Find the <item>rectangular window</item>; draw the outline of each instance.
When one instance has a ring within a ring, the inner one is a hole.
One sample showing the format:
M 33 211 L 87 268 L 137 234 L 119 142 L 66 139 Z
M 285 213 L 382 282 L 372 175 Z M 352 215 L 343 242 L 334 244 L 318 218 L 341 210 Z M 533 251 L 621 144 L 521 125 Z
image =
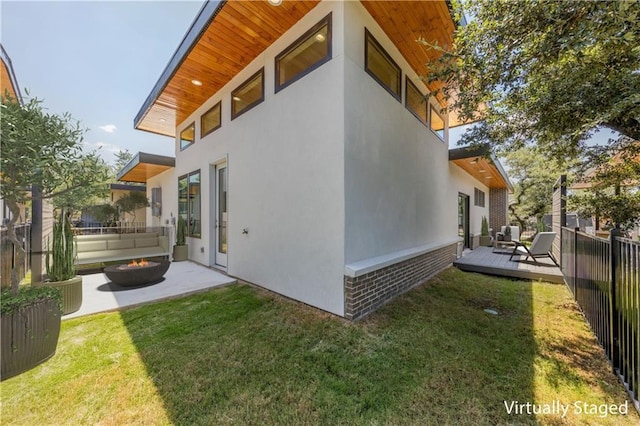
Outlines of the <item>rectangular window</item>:
M 188 181 L 189 191 L 189 214 L 188 235 L 192 237 L 200 238 L 201 234 L 201 200 L 200 171 L 190 173 Z
M 405 105 L 408 110 L 418 119 L 425 124 L 427 124 L 427 103 L 424 98 L 424 97 L 417 87 L 412 83 L 408 77 L 406 77 L 406 94 Z
M 236 118 L 243 113 L 249 110 L 259 104 L 264 100 L 264 67 L 262 69 L 245 81 L 231 93 L 232 102 L 231 103 L 232 107 L 231 116 L 232 120 Z
M 444 121 L 441 115 L 437 112 L 436 108 L 432 105 L 430 105 L 430 126 L 431 130 L 443 140 L 445 140 L 445 134 Z
M 304 76 L 317 68 L 331 59 L 331 13 L 323 19 L 292 44 L 288 47 L 275 58 L 275 68 L 276 72 L 275 89 L 276 93 Z
M 187 175 L 179 177 L 178 182 L 178 194 L 179 198 L 178 209 L 178 215 L 180 215 L 187 225 L 189 223 L 188 216 L 188 176 Z
M 178 209 L 178 213 L 184 220 L 187 226 L 187 236 L 201 238 L 201 207 L 200 170 L 198 170 L 178 178 L 178 194 L 179 198 Z
M 474 205 L 480 207 L 485 207 L 485 192 L 477 188 L 474 188 Z
M 182 150 L 190 146 L 194 142 L 195 138 L 195 123 L 193 123 L 183 130 L 180 134 L 180 149 Z
M 390 93 L 398 100 L 401 101 L 401 69 L 393 60 L 365 27 L 365 71 L 369 74 Z
M 201 116 L 201 138 L 216 130 L 221 127 L 221 102 L 219 102 Z

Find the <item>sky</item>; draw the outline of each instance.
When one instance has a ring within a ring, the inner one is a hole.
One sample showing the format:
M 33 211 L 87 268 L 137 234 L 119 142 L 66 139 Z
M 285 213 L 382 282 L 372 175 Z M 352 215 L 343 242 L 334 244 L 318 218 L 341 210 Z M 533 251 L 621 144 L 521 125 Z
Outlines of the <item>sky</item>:
M 139 151 L 174 156 L 174 139 L 134 129 L 133 120 L 181 41 L 204 1 L 23 1 L 1 1 L 0 3 L 0 40 L 11 60 L 23 98 L 27 89 L 31 97 L 39 98 L 50 112 L 60 114 L 68 112 L 88 130 L 84 141 L 87 152 L 96 149 L 108 163 L 114 163 L 114 153 L 120 150 L 128 150 L 134 154 Z

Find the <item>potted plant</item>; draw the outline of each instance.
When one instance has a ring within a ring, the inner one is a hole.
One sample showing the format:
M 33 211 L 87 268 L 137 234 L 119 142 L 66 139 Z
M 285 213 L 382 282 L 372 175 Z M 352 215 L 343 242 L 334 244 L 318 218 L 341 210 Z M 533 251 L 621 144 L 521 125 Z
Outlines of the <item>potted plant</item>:
M 484 215 L 482 218 L 481 226 L 480 245 L 486 247 L 491 246 L 491 238 L 489 234 L 489 228 L 487 219 Z
M 176 230 L 176 243 L 173 248 L 173 261 L 182 261 L 187 260 L 188 254 L 188 246 L 185 239 L 186 231 L 186 224 L 182 216 L 178 215 L 177 225 Z
M 36 287 L 27 285 L 20 287 L 16 295 L 10 290 L 3 291 L 1 297 L 1 316 L 0 380 L 4 380 L 24 372 L 42 363 L 50 358 L 55 354 L 61 325 L 61 295 L 58 289 Z
M 62 294 L 62 314 L 64 315 L 75 312 L 80 309 L 82 302 L 82 277 L 76 275 L 74 245 L 73 234 L 69 215 L 62 209 L 57 221 L 53 225 L 53 241 L 50 248 L 48 243 L 45 264 L 47 276 L 47 280 L 41 286 L 56 288 L 60 290 Z
M 110 175 L 109 169 L 96 153 L 84 154 L 82 147 L 82 137 L 85 132 L 69 114 L 59 115 L 44 109 L 42 101 L 33 97 L 23 100 L 12 98 L 6 90 L 1 96 L 2 111 L 0 171 L 0 197 L 11 214 L 6 226 L 7 236 L 15 251 L 15 265 L 12 269 L 10 283 L 2 283 L 0 326 L 0 379 L 4 380 L 28 370 L 45 361 L 55 354 L 61 323 L 61 292 L 54 288 L 20 283 L 24 276 L 21 268 L 28 254 L 35 259 L 40 253 L 27 253 L 24 242 L 15 232 L 21 213 L 21 207 L 31 202 L 34 207 L 62 195 L 77 199 L 77 194 L 71 197 L 72 191 L 81 190 L 85 193 L 91 189 L 102 188 Z M 33 269 L 30 275 L 40 281 L 40 270 Z M 30 235 L 36 242 L 42 238 L 37 231 Z

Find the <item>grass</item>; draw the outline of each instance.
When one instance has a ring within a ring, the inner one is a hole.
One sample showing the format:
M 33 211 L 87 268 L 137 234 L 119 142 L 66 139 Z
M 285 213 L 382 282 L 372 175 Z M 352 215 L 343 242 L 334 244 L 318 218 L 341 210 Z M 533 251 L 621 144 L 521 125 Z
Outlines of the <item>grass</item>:
M 508 415 L 503 401 L 542 403 L 583 401 L 592 404 L 623 404 L 626 395 L 572 301 L 565 286 L 509 280 L 464 273 L 451 268 L 424 285 L 405 294 L 362 322 L 352 323 L 247 285 L 238 285 L 139 308 L 64 321 L 56 357 L 29 372 L 2 383 L 2 424 L 311 424 L 617 424 L 638 424 L 640 419 L 629 403 L 630 414 L 601 417 L 597 414 L 539 415 Z M 484 308 L 497 309 L 499 316 L 484 313 Z

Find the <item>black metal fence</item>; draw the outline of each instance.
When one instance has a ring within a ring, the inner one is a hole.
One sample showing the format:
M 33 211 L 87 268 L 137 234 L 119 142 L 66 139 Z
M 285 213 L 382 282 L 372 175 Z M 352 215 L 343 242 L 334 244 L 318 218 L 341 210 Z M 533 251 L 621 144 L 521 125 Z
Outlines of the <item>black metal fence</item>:
M 11 273 L 17 261 L 17 251 L 8 236 L 8 232 L 5 226 L 1 228 L 0 235 L 0 282 L 2 289 L 10 287 L 11 283 Z M 18 240 L 22 242 L 25 249 L 25 258 L 23 263 L 19 265 L 17 270 L 19 279 L 24 278 L 28 269 L 30 268 L 30 238 L 31 224 L 23 224 L 14 227 Z
M 613 236 L 609 239 L 595 237 L 563 226 L 561 238 L 562 255 L 561 267 L 567 284 L 581 308 L 594 333 L 603 347 L 616 372 L 625 385 L 637 408 L 640 412 L 640 242 Z

